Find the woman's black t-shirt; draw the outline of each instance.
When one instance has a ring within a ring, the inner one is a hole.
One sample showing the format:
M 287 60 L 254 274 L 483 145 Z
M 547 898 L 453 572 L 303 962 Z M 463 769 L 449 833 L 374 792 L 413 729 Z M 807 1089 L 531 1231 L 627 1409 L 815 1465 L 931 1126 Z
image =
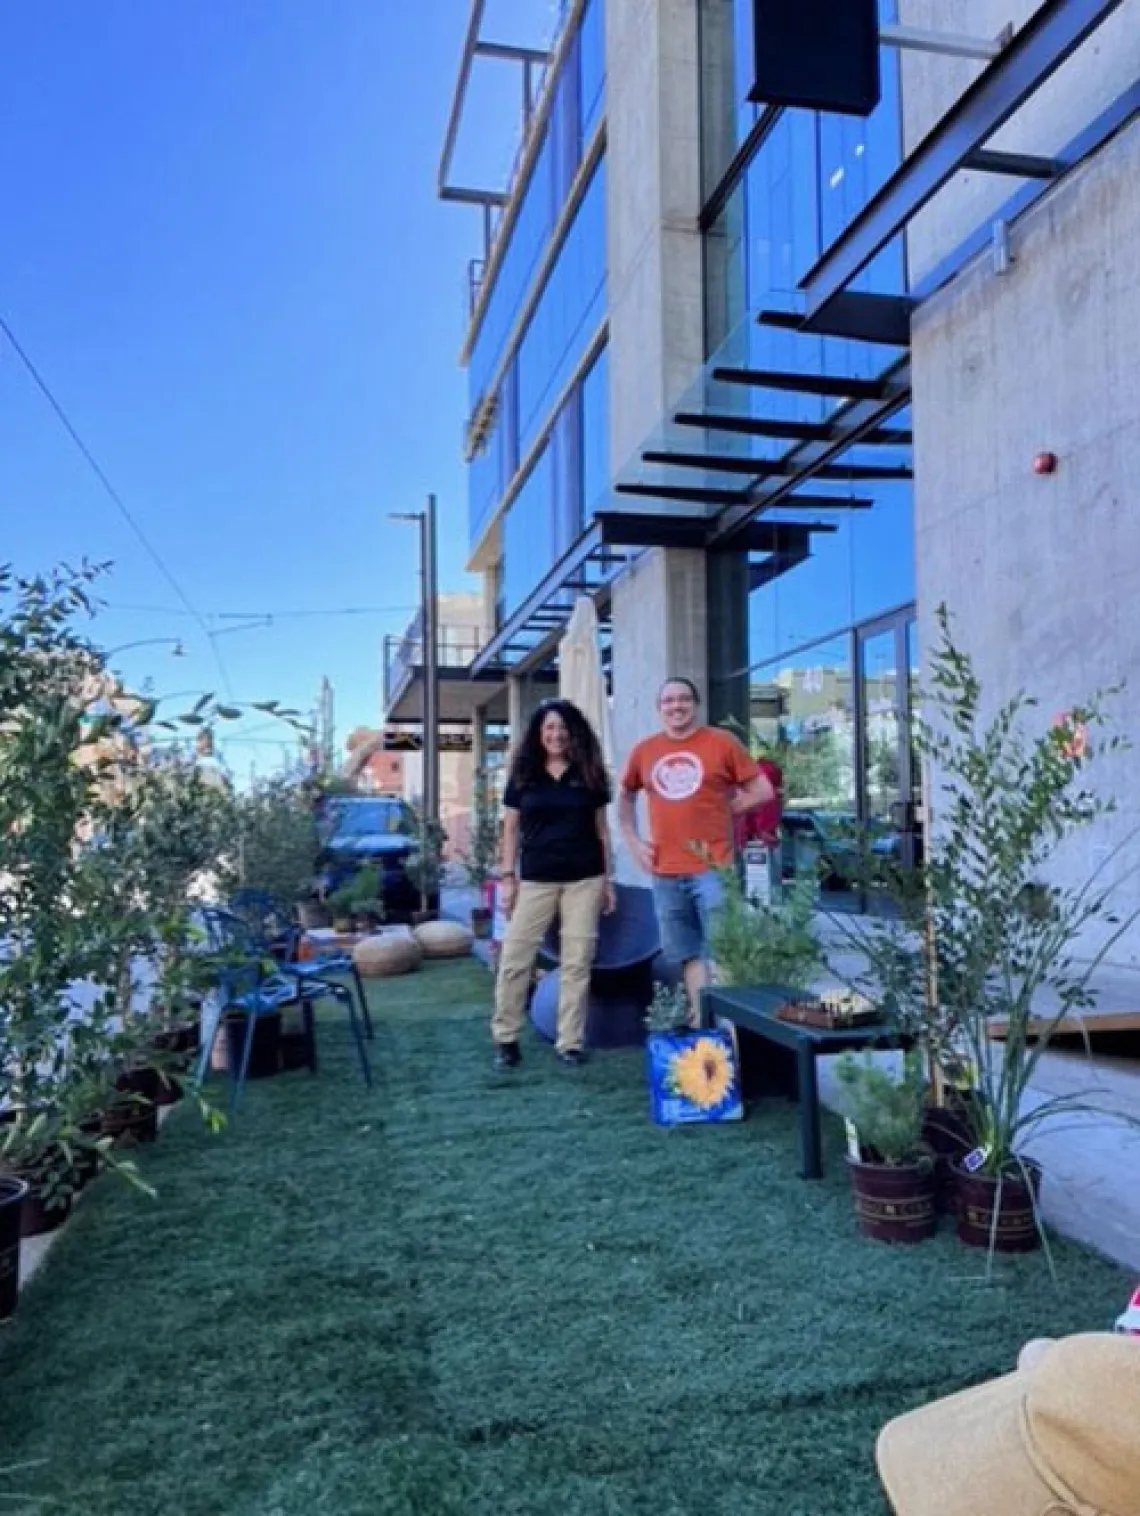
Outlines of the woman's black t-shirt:
M 536 783 L 520 787 L 509 783 L 504 794 L 504 805 L 520 812 L 520 840 L 519 873 L 521 880 L 544 883 L 569 883 L 605 874 L 605 856 L 596 821 L 597 812 L 611 802 L 608 786 L 602 791 L 587 787 L 576 767 L 572 764 L 558 780 L 543 770 Z

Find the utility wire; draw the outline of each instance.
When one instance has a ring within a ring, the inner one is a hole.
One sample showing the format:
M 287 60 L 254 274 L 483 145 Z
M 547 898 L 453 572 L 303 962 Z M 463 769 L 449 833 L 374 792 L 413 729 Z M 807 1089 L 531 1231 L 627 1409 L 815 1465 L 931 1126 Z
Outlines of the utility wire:
M 232 693 L 228 673 L 208 625 L 152 543 L 73 424 L 65 410 L 14 333 L 6 319 L 0 315 L 0 329 L 28 373 L 74 444 L 156 568 L 171 587 L 189 615 L 193 617 L 209 641 L 222 679 L 228 693 Z
M 415 604 L 400 605 L 275 611 L 211 612 L 203 613 L 207 621 L 247 619 L 267 622 L 290 619 L 381 615 L 412 612 L 420 608 Z M 158 616 L 183 616 L 197 614 L 177 607 L 165 607 L 102 601 L 100 607 L 109 610 L 144 613 Z

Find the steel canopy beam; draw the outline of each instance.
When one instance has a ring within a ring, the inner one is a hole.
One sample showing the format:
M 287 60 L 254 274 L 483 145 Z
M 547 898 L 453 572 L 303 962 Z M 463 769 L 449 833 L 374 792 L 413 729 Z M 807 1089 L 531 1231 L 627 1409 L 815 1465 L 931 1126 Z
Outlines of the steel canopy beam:
M 833 433 L 833 427 L 828 423 L 798 422 L 719 413 L 679 412 L 674 417 L 674 424 L 710 431 L 717 431 L 795 441 L 827 440 Z M 882 428 L 860 438 L 861 445 L 908 446 L 912 443 L 912 433 L 906 428 Z
M 881 381 L 845 376 L 835 376 L 725 366 L 713 368 L 711 377 L 716 381 L 781 391 L 787 391 L 841 399 L 880 399 L 883 393 Z
M 720 515 L 710 539 L 710 546 L 731 547 L 753 518 L 766 510 L 774 508 L 793 508 L 803 500 L 794 491 L 815 477 L 849 447 L 877 429 L 908 402 L 910 397 L 910 359 L 905 355 L 879 378 L 880 398 L 853 401 L 832 416 L 833 434 L 828 440 L 801 443 L 786 454 L 784 461 L 794 466 L 788 478 L 765 489 L 750 489 L 748 504 L 729 507 Z
M 1064 163 L 1055 159 L 1025 154 L 979 149 L 968 157 L 963 166 L 975 171 L 1027 178 L 1048 180 L 1056 177 L 1064 171 Z
M 615 493 L 636 497 L 667 499 L 682 502 L 724 506 L 743 502 L 747 497 L 746 491 L 739 490 L 663 485 L 659 486 L 637 482 L 615 485 Z
M 663 451 L 646 451 L 642 456 L 644 462 L 652 465 L 701 469 L 711 473 L 739 473 L 754 478 L 789 477 L 797 472 L 796 463 L 788 458 L 770 460 L 730 455 L 710 455 Z M 814 478 L 850 481 L 883 479 L 892 480 L 912 478 L 910 466 L 841 464 L 828 464 L 814 470 Z
M 512 62 L 528 62 L 532 64 L 543 65 L 548 63 L 551 55 L 549 51 L 513 44 L 480 39 L 475 42 L 474 51 L 475 55 Z
M 846 286 L 989 139 L 1120 5 L 1122 0 L 1047 0 L 968 88 L 801 280 L 809 315 L 816 315 Z

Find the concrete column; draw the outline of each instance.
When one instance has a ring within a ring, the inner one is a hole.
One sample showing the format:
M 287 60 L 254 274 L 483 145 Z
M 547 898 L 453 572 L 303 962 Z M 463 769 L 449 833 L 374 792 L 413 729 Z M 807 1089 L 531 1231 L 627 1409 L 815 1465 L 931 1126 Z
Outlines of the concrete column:
M 518 741 L 535 709 L 542 699 L 541 689 L 526 675 L 513 675 L 508 675 L 507 685 L 509 734 L 512 744 Z
M 611 456 L 616 467 L 624 467 L 661 421 L 666 407 L 693 378 L 703 360 L 702 253 L 698 220 L 700 208 L 700 133 L 697 5 L 694 0 L 606 0 L 607 94 L 607 226 Z
M 479 706 L 474 709 L 472 719 L 472 758 L 474 773 L 477 780 L 486 768 L 487 756 L 487 732 L 485 711 L 483 707 Z
M 748 660 L 748 557 L 744 552 L 723 552 L 708 554 L 706 581 L 709 686 L 707 704 L 708 721 L 715 724 L 731 719 L 747 730 L 750 716 Z

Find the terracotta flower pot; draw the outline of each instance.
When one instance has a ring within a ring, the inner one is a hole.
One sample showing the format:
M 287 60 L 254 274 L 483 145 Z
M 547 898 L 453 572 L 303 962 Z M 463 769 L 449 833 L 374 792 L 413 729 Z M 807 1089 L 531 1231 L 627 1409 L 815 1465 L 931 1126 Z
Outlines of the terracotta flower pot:
M 932 1158 L 923 1158 L 913 1164 L 903 1165 L 873 1164 L 848 1158 L 856 1213 L 861 1231 L 874 1240 L 889 1243 L 918 1243 L 933 1236 L 937 1226 L 935 1165 Z
M 961 1241 L 969 1246 L 1011 1253 L 1032 1251 L 1040 1246 L 1041 1241 L 1036 1212 L 1036 1199 L 1040 1189 L 1041 1171 L 1037 1164 L 1027 1163 L 1029 1183 L 1020 1170 L 1004 1176 L 1000 1182 L 1000 1208 L 999 1203 L 999 1180 L 993 1176 L 967 1173 L 959 1163 L 954 1169 L 957 1202 L 958 1234 Z

